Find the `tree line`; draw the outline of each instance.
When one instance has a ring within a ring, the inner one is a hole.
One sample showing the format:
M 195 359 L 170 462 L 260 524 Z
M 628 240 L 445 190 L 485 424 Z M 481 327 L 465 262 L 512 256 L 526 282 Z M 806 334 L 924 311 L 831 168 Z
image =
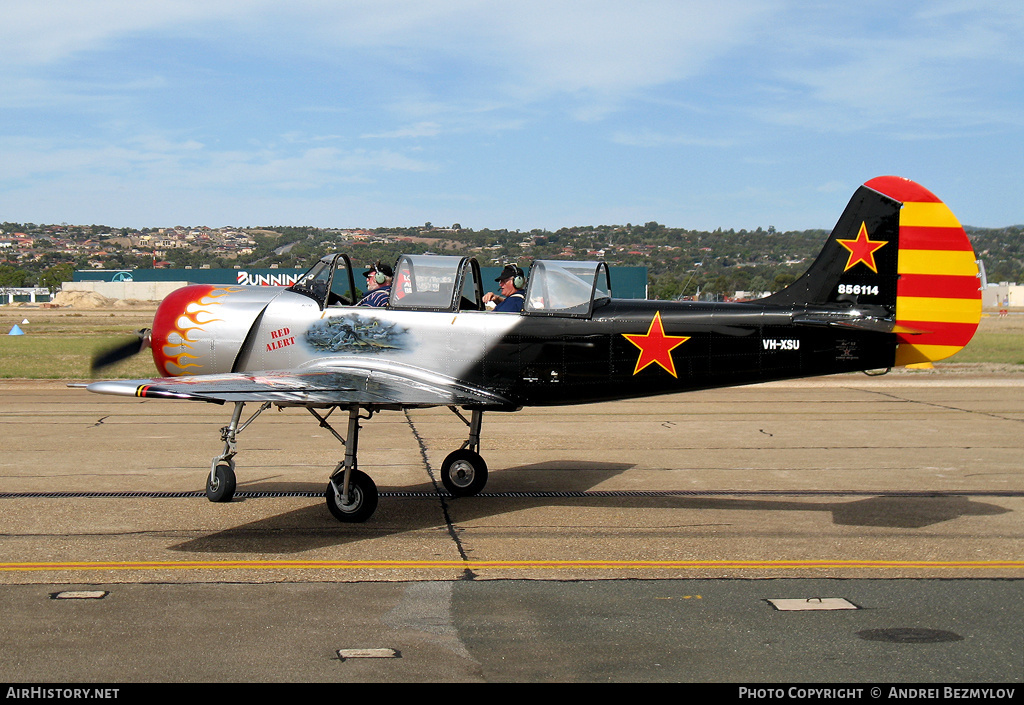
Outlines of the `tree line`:
M 253 253 L 235 257 L 216 254 L 209 250 L 170 249 L 162 257 L 173 267 L 256 267 L 307 268 L 326 252 L 337 251 L 348 253 L 356 267 L 379 261 L 394 261 L 399 254 L 433 253 L 474 256 L 485 266 L 514 262 L 527 266 L 532 259 L 603 259 L 612 265 L 648 267 L 649 296 L 666 300 L 702 294 L 731 297 L 738 291 L 757 294 L 782 289 L 805 271 L 828 237 L 828 231 L 819 229 L 781 232 L 773 229 L 700 231 L 668 227 L 653 221 L 643 224 L 580 226 L 553 231 L 537 229 L 526 232 L 503 229 L 434 228 L 430 225 L 375 228 L 370 238 L 356 239 L 340 230 L 295 226 L 272 226 L 242 229 L 256 244 Z M 70 279 L 75 269 L 88 269 L 98 256 L 91 253 L 74 254 L 47 249 L 49 242 L 44 226 L 32 226 L 38 230 L 34 261 L 11 261 L 11 255 L 0 253 L 0 286 L 55 286 Z M 993 229 L 965 228 L 978 256 L 984 262 L 989 282 L 1024 282 L 1024 225 Z M 138 253 L 104 242 L 103 269 L 143 269 L 155 266 L 153 253 Z M 84 236 L 103 239 L 102 232 L 117 236 L 127 233 L 94 225 L 76 230 Z M 30 225 L 3 223 L 5 233 Z

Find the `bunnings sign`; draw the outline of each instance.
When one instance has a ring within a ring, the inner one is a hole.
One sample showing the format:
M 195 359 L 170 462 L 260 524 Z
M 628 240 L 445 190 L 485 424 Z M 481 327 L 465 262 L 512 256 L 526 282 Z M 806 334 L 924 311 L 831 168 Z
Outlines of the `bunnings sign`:
M 278 270 L 270 270 L 271 274 L 260 271 L 238 270 L 236 274 L 236 284 L 250 286 L 279 286 L 284 287 L 289 286 L 295 283 L 305 270 L 290 270 L 286 271 Z
M 214 269 L 148 269 L 126 270 L 77 270 L 72 281 L 97 281 L 120 282 L 126 281 L 143 282 L 161 282 L 170 281 L 203 284 L 231 284 L 251 286 L 275 286 L 284 287 L 292 285 L 307 270 L 303 269 Z

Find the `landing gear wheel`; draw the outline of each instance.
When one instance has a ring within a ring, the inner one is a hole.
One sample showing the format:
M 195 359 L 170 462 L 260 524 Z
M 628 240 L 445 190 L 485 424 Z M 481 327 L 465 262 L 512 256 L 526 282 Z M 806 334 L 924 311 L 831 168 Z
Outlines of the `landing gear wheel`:
M 225 462 L 221 462 L 216 465 L 212 474 L 207 476 L 206 491 L 206 495 L 211 502 L 229 502 L 233 497 L 236 487 L 236 479 L 234 470 L 231 464 Z
M 482 457 L 476 452 L 466 449 L 461 449 L 453 452 L 446 457 L 441 468 L 441 479 L 444 486 L 453 496 L 458 497 L 473 496 L 483 489 L 487 481 L 487 467 Z
M 365 522 L 375 511 L 378 501 L 378 492 L 375 484 L 369 476 L 359 470 L 353 470 L 350 476 L 348 498 L 348 503 L 344 505 L 332 481 L 328 485 L 325 494 L 328 508 L 335 518 L 342 522 L 351 523 Z M 338 481 L 340 489 L 342 479 L 339 475 Z

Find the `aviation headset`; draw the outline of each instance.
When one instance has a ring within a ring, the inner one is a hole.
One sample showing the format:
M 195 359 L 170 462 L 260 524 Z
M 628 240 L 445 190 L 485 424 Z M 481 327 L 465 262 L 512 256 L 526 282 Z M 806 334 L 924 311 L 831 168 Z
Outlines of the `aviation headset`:
M 513 285 L 515 289 L 522 289 L 525 285 L 526 281 L 525 274 L 519 266 L 513 263 L 505 264 L 506 267 L 514 270 L 512 280 Z
M 374 262 L 373 266 L 374 272 L 374 279 L 375 283 L 379 284 L 383 284 L 387 281 L 387 277 L 381 270 L 382 264 L 379 260 Z

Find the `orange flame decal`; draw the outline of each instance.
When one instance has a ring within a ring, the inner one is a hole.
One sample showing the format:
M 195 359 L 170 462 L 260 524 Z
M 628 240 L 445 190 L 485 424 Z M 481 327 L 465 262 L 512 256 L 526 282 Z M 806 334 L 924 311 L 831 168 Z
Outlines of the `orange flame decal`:
M 215 316 L 215 308 L 223 303 L 220 299 L 241 289 L 230 287 L 219 287 L 211 285 L 193 285 L 177 290 L 164 299 L 157 311 L 154 320 L 152 339 L 153 358 L 158 370 L 164 376 L 177 376 L 197 373 L 204 365 L 194 361 L 202 359 L 197 353 L 196 344 L 204 340 L 201 336 L 209 324 L 224 320 Z

